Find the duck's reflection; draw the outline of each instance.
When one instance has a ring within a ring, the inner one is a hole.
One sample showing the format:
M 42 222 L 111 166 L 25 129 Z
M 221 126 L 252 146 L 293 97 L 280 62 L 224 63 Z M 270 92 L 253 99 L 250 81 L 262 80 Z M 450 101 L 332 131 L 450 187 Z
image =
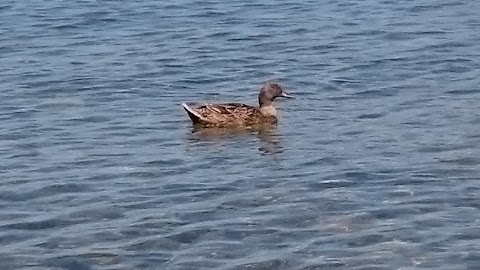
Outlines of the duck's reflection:
M 264 154 L 272 154 L 281 153 L 282 149 L 278 135 L 276 124 L 262 124 L 262 125 L 245 128 L 207 128 L 200 126 L 194 126 L 190 135 L 190 139 L 196 142 L 213 142 L 224 143 L 231 139 L 246 136 L 256 136 L 259 140 L 260 144 L 258 150 Z

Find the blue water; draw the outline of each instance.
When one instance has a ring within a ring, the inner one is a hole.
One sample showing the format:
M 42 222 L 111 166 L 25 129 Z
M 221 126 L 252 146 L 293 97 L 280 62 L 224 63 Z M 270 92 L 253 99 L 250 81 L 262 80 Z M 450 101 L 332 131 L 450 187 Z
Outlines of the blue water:
M 477 269 L 480 265 L 480 32 L 480 1 L 374 1 L 205 1 L 90 1 L 2 0 L 0 7 L 0 269 L 238 269 Z M 276 81 L 297 99 L 275 102 L 280 114 L 278 126 L 269 130 L 239 132 L 194 130 L 180 104 L 184 102 L 233 101 L 256 105 L 258 90 L 265 81 Z

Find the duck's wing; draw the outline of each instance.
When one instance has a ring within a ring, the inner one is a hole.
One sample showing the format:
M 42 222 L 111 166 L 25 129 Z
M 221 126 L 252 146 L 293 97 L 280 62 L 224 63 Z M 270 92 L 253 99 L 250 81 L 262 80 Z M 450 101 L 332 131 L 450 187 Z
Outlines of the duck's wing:
M 246 116 L 250 114 L 254 114 L 258 112 L 258 109 L 254 107 L 240 103 L 227 103 L 223 104 L 208 104 L 204 106 L 206 109 L 212 112 L 218 113 L 226 116 L 229 115 L 235 114 L 236 115 L 242 115 Z

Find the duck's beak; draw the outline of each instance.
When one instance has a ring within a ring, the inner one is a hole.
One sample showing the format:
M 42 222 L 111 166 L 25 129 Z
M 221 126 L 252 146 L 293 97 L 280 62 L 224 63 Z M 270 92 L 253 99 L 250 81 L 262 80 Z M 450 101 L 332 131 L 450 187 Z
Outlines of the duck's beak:
M 294 97 L 288 94 L 284 91 L 282 91 L 281 97 L 290 98 L 292 98 L 293 100 Z

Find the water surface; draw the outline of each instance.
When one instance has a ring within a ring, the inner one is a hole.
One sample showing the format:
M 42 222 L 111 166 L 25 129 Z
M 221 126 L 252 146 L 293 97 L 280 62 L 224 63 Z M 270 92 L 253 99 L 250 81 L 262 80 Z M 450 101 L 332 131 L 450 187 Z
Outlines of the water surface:
M 480 34 L 479 3 L 475 1 L 261 1 L 175 1 L 6 1 L 0 3 L 0 260 L 4 269 L 377 269 L 476 269 L 480 263 L 480 188 L 478 182 L 480 174 Z M 238 132 L 214 132 L 194 130 L 180 104 L 186 101 L 231 101 L 255 104 L 259 88 L 268 80 L 275 80 L 297 99 L 275 102 L 281 116 L 276 128 Z

